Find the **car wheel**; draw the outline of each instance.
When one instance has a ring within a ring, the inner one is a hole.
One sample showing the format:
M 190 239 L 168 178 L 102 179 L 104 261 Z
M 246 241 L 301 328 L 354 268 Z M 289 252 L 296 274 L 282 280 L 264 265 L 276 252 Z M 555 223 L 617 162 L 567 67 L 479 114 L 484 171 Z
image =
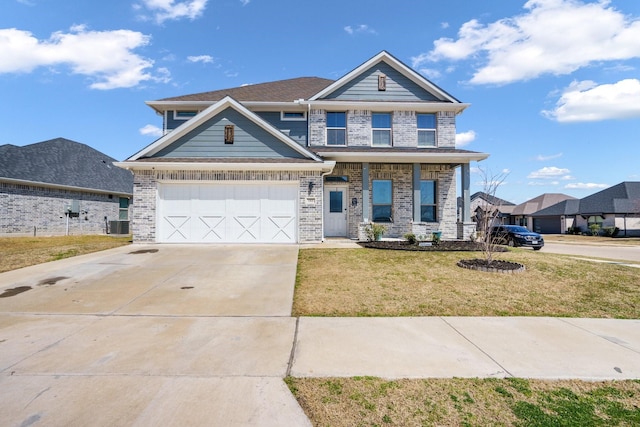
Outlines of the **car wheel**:
M 508 246 L 512 247 L 516 247 L 516 244 L 514 240 L 513 239 L 509 239 L 508 242 Z
M 536 251 L 537 251 L 541 249 L 543 247 L 535 247 L 533 248 L 535 252 Z

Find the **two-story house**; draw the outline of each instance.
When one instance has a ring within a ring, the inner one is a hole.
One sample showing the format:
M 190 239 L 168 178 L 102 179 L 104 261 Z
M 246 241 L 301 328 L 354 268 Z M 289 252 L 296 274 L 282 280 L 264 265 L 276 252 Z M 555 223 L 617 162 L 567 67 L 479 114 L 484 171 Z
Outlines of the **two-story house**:
M 423 236 L 439 230 L 444 238 L 468 238 L 475 229 L 469 210 L 470 162 L 485 159 L 489 155 L 455 148 L 456 118 L 467 106 L 388 53 L 383 51 L 336 81 L 313 77 L 305 77 L 151 101 L 146 103 L 163 117 L 164 136 L 117 165 L 134 171 L 134 199 L 132 228 L 135 242 L 319 242 L 331 235 L 363 240 L 366 226 L 373 222 L 387 226 L 386 237 L 399 237 L 408 232 Z M 459 166 L 461 170 L 462 211 L 459 222 L 456 199 L 456 170 Z

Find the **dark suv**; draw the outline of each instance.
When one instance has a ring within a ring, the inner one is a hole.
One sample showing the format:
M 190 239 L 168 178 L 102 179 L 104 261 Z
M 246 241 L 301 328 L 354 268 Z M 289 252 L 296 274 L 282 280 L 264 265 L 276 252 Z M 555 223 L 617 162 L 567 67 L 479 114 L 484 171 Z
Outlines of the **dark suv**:
M 491 228 L 490 234 L 493 242 L 499 244 L 506 244 L 512 247 L 524 246 L 531 247 L 535 250 L 540 250 L 544 245 L 544 241 L 542 235 L 529 231 L 526 227 L 514 225 L 502 225 Z

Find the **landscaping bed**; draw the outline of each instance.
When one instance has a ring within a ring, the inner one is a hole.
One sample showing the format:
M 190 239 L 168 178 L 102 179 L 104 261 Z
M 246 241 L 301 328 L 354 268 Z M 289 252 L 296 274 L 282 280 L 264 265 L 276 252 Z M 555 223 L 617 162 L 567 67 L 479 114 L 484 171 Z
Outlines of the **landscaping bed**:
M 482 251 L 482 244 L 478 242 L 455 240 L 442 240 L 437 243 L 429 242 L 425 242 L 422 244 L 416 243 L 412 244 L 407 241 L 378 241 L 360 242 L 359 244 L 363 247 L 373 249 L 402 250 L 409 251 Z M 497 247 L 495 252 L 506 252 L 508 249 L 501 247 Z

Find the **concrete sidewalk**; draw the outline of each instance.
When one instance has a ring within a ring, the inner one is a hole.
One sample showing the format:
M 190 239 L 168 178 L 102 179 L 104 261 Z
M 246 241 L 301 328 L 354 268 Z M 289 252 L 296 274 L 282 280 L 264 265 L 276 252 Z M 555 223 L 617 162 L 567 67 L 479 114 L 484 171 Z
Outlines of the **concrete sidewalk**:
M 501 377 L 604 379 L 640 378 L 640 320 L 529 318 L 419 317 L 415 318 L 290 318 L 298 248 L 294 246 L 257 246 L 137 245 L 64 260 L 0 274 L 0 294 L 19 287 L 27 290 L 0 298 L 0 415 L 1 425 L 93 425 L 307 426 L 311 424 L 282 380 L 286 375 L 315 377 L 369 375 L 388 378 Z

